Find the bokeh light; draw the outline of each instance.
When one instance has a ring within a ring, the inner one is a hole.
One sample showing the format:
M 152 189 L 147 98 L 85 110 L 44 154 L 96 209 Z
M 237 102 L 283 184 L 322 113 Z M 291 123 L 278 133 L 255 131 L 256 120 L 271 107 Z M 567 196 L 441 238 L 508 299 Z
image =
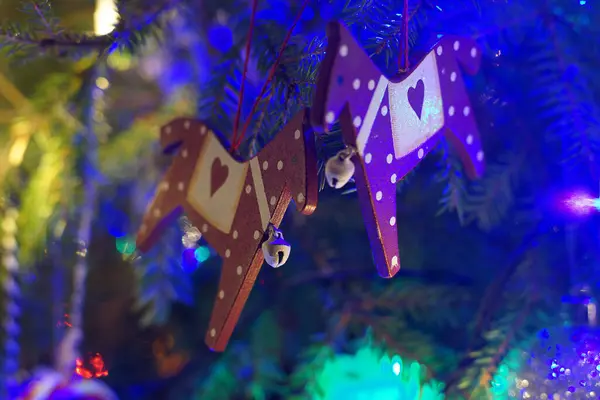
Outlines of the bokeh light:
M 182 253 L 182 262 L 181 260 L 182 268 L 187 272 L 192 272 L 196 270 L 198 266 L 198 262 L 195 255 L 195 249 L 185 249 Z
M 210 249 L 206 246 L 200 246 L 194 251 L 195 259 L 200 263 L 202 263 L 206 261 L 210 258 L 211 254 L 211 253 Z
M 132 255 L 136 250 L 136 243 L 134 238 L 127 236 L 123 236 L 121 237 L 117 237 L 116 240 L 116 247 L 118 252 L 124 255 Z
M 548 400 L 571 400 L 600 399 L 600 338 L 592 328 L 566 328 L 560 327 L 549 330 L 544 330 L 523 349 L 512 351 L 501 364 L 492 382 L 492 391 L 494 395 L 494 400 L 515 399 Z
M 592 197 L 588 195 L 581 193 L 577 193 L 569 196 L 564 202 L 565 206 L 574 214 L 579 215 L 584 215 L 588 214 L 594 210 L 600 210 L 600 199 Z
M 307 389 L 313 400 L 337 400 L 342 398 L 346 400 L 357 400 L 361 399 L 386 400 L 394 399 L 401 400 L 440 400 L 444 399 L 442 383 L 427 379 L 427 370 L 417 362 L 411 362 L 406 369 L 402 358 L 397 355 L 391 358 L 380 349 L 368 344 L 361 348 L 354 354 L 338 354 L 327 360 L 317 374 L 315 386 Z

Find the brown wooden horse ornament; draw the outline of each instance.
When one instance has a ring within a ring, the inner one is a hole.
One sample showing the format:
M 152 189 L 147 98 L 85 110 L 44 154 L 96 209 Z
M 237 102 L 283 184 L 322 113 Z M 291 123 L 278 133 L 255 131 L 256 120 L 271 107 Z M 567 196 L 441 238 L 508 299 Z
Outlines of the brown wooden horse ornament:
M 326 170 L 327 181 L 336 188 L 342 187 L 354 174 L 359 198 L 377 269 L 382 277 L 392 277 L 400 268 L 396 219 L 396 183 L 418 164 L 439 140 L 441 133 L 445 133 L 458 150 L 469 177 L 476 177 L 482 174 L 484 166 L 484 156 L 477 127 L 460 69 L 474 75 L 479 69 L 481 53 L 472 39 L 445 35 L 423 59 L 406 73 L 390 78 L 383 75 L 356 41 L 346 27 L 335 21 L 327 26 L 328 44 L 325 57 L 320 68 L 311 118 L 314 127 L 326 130 L 339 118 L 343 139 L 348 148 L 329 161 Z
M 272 266 L 277 267 L 284 263 L 289 255 L 289 248 L 278 228 L 292 197 L 298 211 L 308 215 L 316 209 L 318 186 L 313 132 L 306 128 L 306 111 L 300 111 L 252 160 L 244 161 L 234 158 L 226 149 L 218 136 L 204 122 L 183 118 L 176 119 L 162 128 L 160 138 L 164 152 L 175 152 L 173 162 L 159 186 L 156 194 L 145 214 L 137 238 L 137 247 L 144 252 L 151 248 L 167 225 L 183 211 L 195 226 L 200 229 L 205 239 L 223 259 L 223 263 L 218 291 L 206 336 L 206 344 L 215 351 L 224 351 L 264 260 L 263 250 Z

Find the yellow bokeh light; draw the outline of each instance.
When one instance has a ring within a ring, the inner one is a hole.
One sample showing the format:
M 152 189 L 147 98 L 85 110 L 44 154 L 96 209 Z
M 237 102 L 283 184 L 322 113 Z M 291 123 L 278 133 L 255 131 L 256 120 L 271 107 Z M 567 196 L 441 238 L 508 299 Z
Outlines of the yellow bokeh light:
M 99 89 L 104 90 L 108 89 L 110 85 L 110 84 L 107 78 L 103 77 L 98 77 L 96 80 L 96 85 Z

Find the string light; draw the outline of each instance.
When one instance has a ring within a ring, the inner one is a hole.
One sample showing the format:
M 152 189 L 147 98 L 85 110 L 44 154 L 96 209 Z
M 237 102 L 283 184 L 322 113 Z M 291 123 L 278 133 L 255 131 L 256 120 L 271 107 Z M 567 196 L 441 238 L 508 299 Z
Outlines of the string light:
M 96 0 L 96 6 L 94 16 L 94 30 L 96 35 L 104 35 L 108 34 L 112 32 L 119 19 L 119 15 L 117 11 L 116 4 L 115 0 Z
M 135 241 L 133 238 L 126 236 L 122 237 L 117 237 L 116 240 L 116 247 L 118 252 L 124 255 L 128 256 L 134 254 L 136 250 L 136 246 Z
M 210 258 L 210 250 L 208 247 L 204 246 L 200 246 L 195 250 L 194 255 L 197 261 L 200 263 L 204 262 Z
M 105 369 L 105 363 L 101 354 L 97 352 L 95 355 L 91 356 L 88 362 L 91 368 L 86 368 L 81 358 L 76 359 L 76 365 L 75 370 L 76 374 L 86 379 L 99 378 L 103 377 L 108 376 L 108 370 Z
M 438 382 L 427 379 L 426 368 L 417 362 L 411 362 L 405 366 L 401 357 L 397 355 L 391 358 L 380 349 L 368 344 L 359 349 L 355 354 L 337 354 L 326 361 L 316 374 L 314 383 L 309 385 L 307 390 L 313 400 L 332 400 L 342 398 L 384 400 L 391 399 L 414 400 L 444 400 L 443 385 Z
M 566 205 L 570 207 L 574 211 L 579 211 L 584 212 L 588 210 L 593 208 L 600 211 L 600 198 L 594 198 L 588 197 L 584 195 L 574 195 L 565 201 Z

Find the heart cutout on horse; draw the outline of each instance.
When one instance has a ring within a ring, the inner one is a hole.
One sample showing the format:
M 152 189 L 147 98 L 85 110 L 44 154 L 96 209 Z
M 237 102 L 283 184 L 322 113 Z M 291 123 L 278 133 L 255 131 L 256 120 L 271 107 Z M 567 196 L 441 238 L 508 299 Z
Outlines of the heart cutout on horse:
M 223 186 L 227 179 L 228 175 L 228 169 L 227 165 L 224 165 L 219 158 L 215 158 L 212 164 L 211 169 L 211 197 Z
M 410 87 L 408 90 L 407 95 L 409 103 L 417 115 L 420 120 L 423 107 L 425 90 L 425 86 L 423 80 L 419 79 L 414 87 Z

